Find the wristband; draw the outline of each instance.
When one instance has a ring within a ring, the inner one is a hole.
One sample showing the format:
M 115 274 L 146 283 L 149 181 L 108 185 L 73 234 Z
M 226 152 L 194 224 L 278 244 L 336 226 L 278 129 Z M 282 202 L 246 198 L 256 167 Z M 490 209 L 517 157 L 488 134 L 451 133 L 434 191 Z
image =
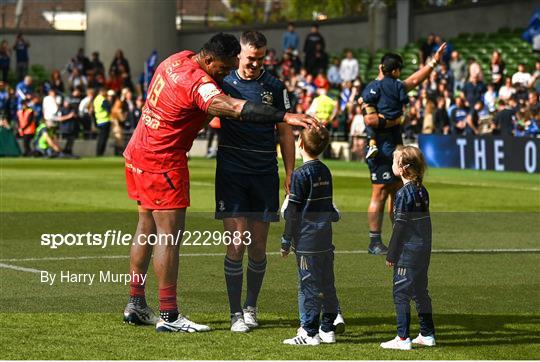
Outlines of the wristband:
M 428 63 L 428 66 L 432 68 L 433 70 L 437 64 L 437 61 L 435 59 L 431 59 Z
M 257 104 L 248 100 L 244 105 L 241 112 L 241 119 L 244 121 L 258 123 L 277 123 L 284 122 L 285 112 L 277 109 L 271 106 L 262 104 Z

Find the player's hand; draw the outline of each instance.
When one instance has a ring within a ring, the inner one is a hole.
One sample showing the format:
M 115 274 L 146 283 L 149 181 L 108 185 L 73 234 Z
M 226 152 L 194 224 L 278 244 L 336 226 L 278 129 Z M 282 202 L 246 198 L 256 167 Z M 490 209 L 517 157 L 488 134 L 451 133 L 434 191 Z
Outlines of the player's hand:
M 285 258 L 289 255 L 290 251 L 291 243 L 291 241 L 287 240 L 282 236 L 281 241 L 281 247 L 280 252 L 282 257 Z
M 438 64 L 442 60 L 442 56 L 445 51 L 447 47 L 447 43 L 445 41 L 437 50 L 433 57 L 436 61 Z
M 292 175 L 290 172 L 288 175 L 287 173 L 284 182 L 284 187 L 286 195 L 289 195 L 290 193 L 291 179 Z
M 388 267 L 392 267 L 396 264 L 387 260 L 386 261 L 386 266 Z
M 299 126 L 305 128 L 313 127 L 320 128 L 319 122 L 313 117 L 306 114 L 301 114 L 285 113 L 284 122 L 292 126 Z

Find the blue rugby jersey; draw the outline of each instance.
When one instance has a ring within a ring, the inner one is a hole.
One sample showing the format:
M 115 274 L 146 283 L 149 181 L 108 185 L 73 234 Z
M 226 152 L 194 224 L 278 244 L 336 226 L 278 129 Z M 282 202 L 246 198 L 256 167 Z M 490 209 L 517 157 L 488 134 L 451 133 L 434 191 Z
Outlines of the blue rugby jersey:
M 326 252 L 334 250 L 332 235 L 332 222 L 339 221 L 339 214 L 333 204 L 333 195 L 332 176 L 327 166 L 318 160 L 307 161 L 293 172 L 288 206 L 285 211 L 285 218 L 286 222 L 284 238 L 291 242 L 297 254 L 309 254 Z
M 399 266 L 414 267 L 421 267 L 429 265 L 432 243 L 432 228 L 429 210 L 429 195 L 424 186 L 419 187 L 410 181 L 400 189 L 396 194 L 393 213 L 394 213 L 394 226 L 387 256 L 387 260 L 395 263 Z
M 217 167 L 227 171 L 248 174 L 266 174 L 278 172 L 275 129 L 275 125 L 271 123 L 263 124 L 238 121 L 226 118 L 222 120 L 219 147 L 217 158 Z M 223 91 L 232 97 L 247 100 L 259 104 L 267 104 L 284 111 L 290 108 L 287 92 L 283 85 L 280 81 L 264 70 L 258 78 L 253 80 L 245 80 L 241 78 L 236 70 L 225 77 L 222 87 Z
M 409 101 L 404 85 L 400 80 L 385 76 L 382 80 L 375 80 L 369 83 L 362 93 L 362 96 L 364 103 L 376 106 L 378 113 L 382 115 L 387 119 L 394 119 L 403 115 L 403 106 L 407 104 Z

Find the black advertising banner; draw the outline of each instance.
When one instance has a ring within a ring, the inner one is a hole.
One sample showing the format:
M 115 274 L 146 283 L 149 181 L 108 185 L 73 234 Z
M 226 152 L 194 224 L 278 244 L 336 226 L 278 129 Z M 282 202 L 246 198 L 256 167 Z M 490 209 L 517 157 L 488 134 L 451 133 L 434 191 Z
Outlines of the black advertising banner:
M 540 139 L 520 137 L 482 136 L 429 135 L 419 135 L 419 147 L 423 152 L 430 167 L 442 167 L 483 170 L 508 171 L 515 171 L 533 173 L 539 173 L 540 147 Z

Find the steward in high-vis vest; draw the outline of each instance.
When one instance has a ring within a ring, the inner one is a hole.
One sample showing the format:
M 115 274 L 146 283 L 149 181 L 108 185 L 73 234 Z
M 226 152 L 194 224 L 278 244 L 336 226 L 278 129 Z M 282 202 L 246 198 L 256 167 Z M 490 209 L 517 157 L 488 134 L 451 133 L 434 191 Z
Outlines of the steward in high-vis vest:
M 24 151 L 24 156 L 31 156 L 31 149 L 30 145 L 36 131 L 36 126 L 34 113 L 33 109 L 28 106 L 26 98 L 22 103 L 21 109 L 17 111 L 18 126 L 18 130 L 19 136 L 23 137 Z
M 97 143 L 96 156 L 103 156 L 105 151 L 111 127 L 111 119 L 110 115 L 111 109 L 111 105 L 107 97 L 107 93 L 108 93 L 106 88 L 101 88 L 98 94 L 93 101 L 94 113 L 96 124 L 99 131 L 98 136 Z M 114 91 L 110 91 L 114 93 Z
M 61 148 L 58 144 L 55 139 L 55 133 L 54 126 L 52 122 L 43 122 L 37 127 L 35 135 L 33 140 L 34 148 L 36 155 L 46 156 L 50 157 L 54 157 L 61 153 Z

